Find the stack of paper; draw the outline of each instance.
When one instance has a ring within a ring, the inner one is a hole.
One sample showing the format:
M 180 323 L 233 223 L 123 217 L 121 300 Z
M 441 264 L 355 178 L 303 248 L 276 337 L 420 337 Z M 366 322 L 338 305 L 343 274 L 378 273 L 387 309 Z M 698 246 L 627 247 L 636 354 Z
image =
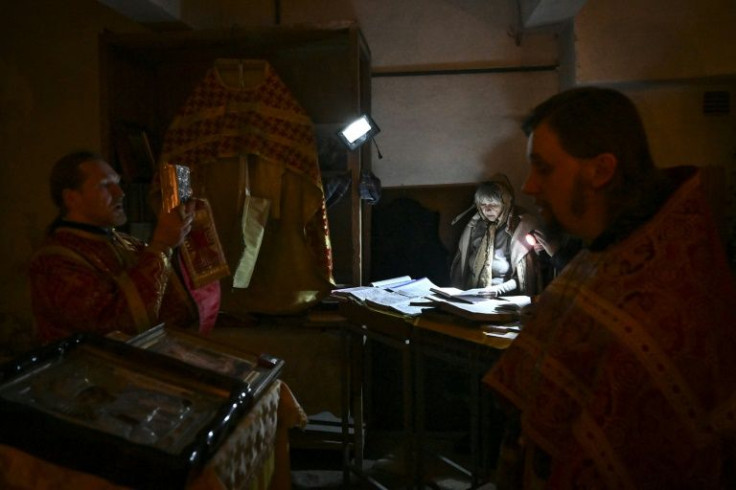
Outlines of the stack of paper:
M 432 307 L 431 302 L 420 306 L 414 303 L 431 293 L 430 287 L 436 287 L 428 278 L 412 279 L 408 276 L 402 276 L 372 283 L 371 286 L 361 286 L 338 289 L 331 291 L 334 297 L 353 300 L 374 308 L 411 317 L 420 315 L 426 309 Z
M 428 278 L 414 279 L 408 276 L 401 276 L 371 283 L 371 285 L 338 289 L 331 291 L 334 297 L 353 300 L 371 307 L 400 314 L 406 316 L 417 316 L 429 308 L 436 308 L 464 318 L 480 322 L 501 323 L 508 323 L 519 319 L 521 309 L 532 302 L 530 296 L 510 296 L 498 298 L 489 298 L 483 289 L 464 290 L 448 287 L 440 287 L 434 284 Z
M 458 301 L 440 301 L 436 303 L 440 309 L 467 319 L 483 322 L 491 322 L 504 323 L 513 321 L 519 319 L 519 311 L 506 308 L 508 306 L 503 300 L 493 299 L 486 299 L 485 301 L 474 303 L 470 303 Z
M 439 309 L 467 319 L 481 322 L 504 323 L 511 322 L 519 319 L 521 310 L 525 306 L 531 303 L 531 296 L 511 296 L 496 298 L 490 298 L 473 295 L 465 295 L 461 294 L 450 296 L 438 294 L 433 298 Z

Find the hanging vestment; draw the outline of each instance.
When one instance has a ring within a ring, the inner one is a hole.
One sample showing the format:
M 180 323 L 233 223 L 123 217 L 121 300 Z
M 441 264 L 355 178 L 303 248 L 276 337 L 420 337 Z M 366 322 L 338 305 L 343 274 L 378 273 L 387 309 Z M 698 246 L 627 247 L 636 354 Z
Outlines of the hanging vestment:
M 733 305 L 736 289 L 696 175 L 688 179 L 652 218 L 627 237 L 600 250 L 582 250 L 540 296 L 517 339 L 483 380 L 520 410 L 523 447 L 526 463 L 524 488 L 540 488 L 529 484 L 535 476 L 547 481 L 543 488 L 708 489 L 733 488 L 721 480 L 729 469 L 727 444 L 736 432 L 736 315 Z
M 307 114 L 269 64 L 261 60 L 219 60 L 193 91 L 172 122 L 165 136 L 161 161 L 191 167 L 195 196 L 204 194 L 209 200 L 230 269 L 235 271 L 243 252 L 242 216 L 245 200 L 245 165 L 249 165 L 250 194 L 272 201 L 261 245 L 249 285 L 244 289 L 231 288 L 232 283 L 223 289 L 222 309 L 234 313 L 285 313 L 297 311 L 313 304 L 332 289 L 332 258 L 325 202 L 317 156 L 313 125 Z M 240 69 L 240 83 L 233 83 L 232 69 Z

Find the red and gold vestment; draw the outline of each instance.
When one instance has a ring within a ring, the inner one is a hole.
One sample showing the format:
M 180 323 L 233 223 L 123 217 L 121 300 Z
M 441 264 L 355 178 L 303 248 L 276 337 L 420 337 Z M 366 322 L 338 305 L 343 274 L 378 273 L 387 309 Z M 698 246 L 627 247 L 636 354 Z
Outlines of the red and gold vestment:
M 699 173 L 686 180 L 655 215 L 626 238 L 599 251 L 582 250 L 541 295 L 520 335 L 483 380 L 520 410 L 522 438 L 527 455 L 535 448 L 548 455 L 548 474 L 544 475 L 546 488 L 722 489 L 727 443 L 733 440 L 736 422 L 736 288 L 701 188 Z M 525 482 L 531 476 L 527 464 Z
M 62 224 L 50 234 L 32 258 L 29 270 L 32 306 L 40 339 L 45 342 L 65 337 L 76 332 L 93 332 L 104 334 L 117 330 L 130 334 L 136 334 L 163 322 L 170 326 L 185 328 L 197 328 L 200 315 L 211 317 L 209 310 L 219 308 L 219 290 L 212 292 L 216 301 L 204 303 L 204 309 L 198 308 L 187 289 L 174 271 L 167 255 L 148 248 L 140 240 L 120 232 L 77 226 L 66 226 Z

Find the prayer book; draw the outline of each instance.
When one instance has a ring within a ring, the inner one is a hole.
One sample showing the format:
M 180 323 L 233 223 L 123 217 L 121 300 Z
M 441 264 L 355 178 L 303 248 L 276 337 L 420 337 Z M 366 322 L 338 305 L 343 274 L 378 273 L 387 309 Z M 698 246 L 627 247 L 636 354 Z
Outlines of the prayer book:
M 436 286 L 428 278 L 412 279 L 409 275 L 372 282 L 370 286 L 360 286 L 336 289 L 331 292 L 332 296 L 341 299 L 352 300 L 372 308 L 403 316 L 412 317 L 420 315 L 425 309 L 433 307 L 432 301 L 421 301 L 431 294 L 431 288 Z
M 180 248 L 186 269 L 194 287 L 198 288 L 230 275 L 230 270 L 215 225 L 214 217 L 208 200 L 198 197 L 195 201 L 195 213 L 191 231 L 182 244 Z M 185 203 L 194 198 L 193 194 L 190 169 L 183 165 L 163 163 L 160 168 L 161 193 L 163 210 L 168 212 L 180 204 Z
M 506 308 L 503 300 L 493 299 L 487 299 L 484 301 L 476 303 L 471 303 L 456 301 L 441 301 L 437 303 L 438 308 L 449 313 L 471 320 L 484 322 L 503 323 L 511 322 L 519 319 L 519 311 Z

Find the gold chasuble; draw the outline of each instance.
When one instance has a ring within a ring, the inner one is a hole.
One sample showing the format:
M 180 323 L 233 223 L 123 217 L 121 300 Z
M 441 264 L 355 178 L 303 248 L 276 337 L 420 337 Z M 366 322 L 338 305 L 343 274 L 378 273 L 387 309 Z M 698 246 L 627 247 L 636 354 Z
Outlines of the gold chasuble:
M 326 210 L 312 121 L 270 65 L 264 60 L 218 60 L 192 92 L 172 122 L 165 136 L 161 162 L 188 166 L 191 170 L 195 196 L 206 197 L 212 208 L 216 226 L 231 271 L 247 268 L 250 279 L 245 288 L 233 286 L 233 276 L 223 279 L 222 309 L 230 313 L 256 313 L 277 314 L 297 312 L 319 301 L 332 289 L 332 258 Z M 243 223 L 246 195 L 270 201 L 266 217 L 260 216 L 257 223 Z M 252 243 L 252 227 L 264 227 L 257 244 Z M 257 254 L 246 253 L 246 247 L 257 246 Z

